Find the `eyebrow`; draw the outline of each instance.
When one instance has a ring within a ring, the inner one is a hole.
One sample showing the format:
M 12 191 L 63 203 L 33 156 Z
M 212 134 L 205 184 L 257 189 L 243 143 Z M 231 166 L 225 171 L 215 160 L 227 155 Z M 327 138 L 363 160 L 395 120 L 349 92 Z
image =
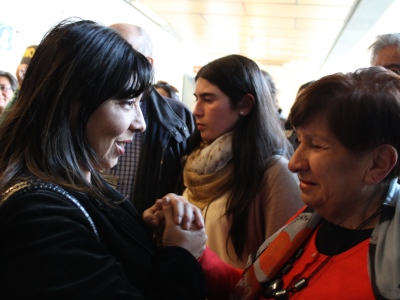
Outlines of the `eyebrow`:
M 196 93 L 192 94 L 196 97 L 203 97 L 211 96 L 215 96 L 215 94 L 206 92 L 207 93 L 201 93 L 197 96 Z

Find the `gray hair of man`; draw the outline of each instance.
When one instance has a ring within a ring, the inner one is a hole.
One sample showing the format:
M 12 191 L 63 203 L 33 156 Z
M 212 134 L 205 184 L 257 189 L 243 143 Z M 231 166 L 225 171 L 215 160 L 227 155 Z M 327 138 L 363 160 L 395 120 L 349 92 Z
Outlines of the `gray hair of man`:
M 371 55 L 370 62 L 372 65 L 376 58 L 376 57 L 381 50 L 388 47 L 394 46 L 398 47 L 399 54 L 400 52 L 400 33 L 388 33 L 390 34 L 386 34 L 378 35 L 373 43 L 369 46 L 368 50 L 371 51 Z
M 151 39 L 147 32 L 142 28 L 136 25 L 125 23 L 116 23 L 109 26 L 115 30 L 126 40 L 130 43 L 135 50 L 139 52 L 143 55 L 153 64 L 152 51 L 153 53 L 153 44 Z

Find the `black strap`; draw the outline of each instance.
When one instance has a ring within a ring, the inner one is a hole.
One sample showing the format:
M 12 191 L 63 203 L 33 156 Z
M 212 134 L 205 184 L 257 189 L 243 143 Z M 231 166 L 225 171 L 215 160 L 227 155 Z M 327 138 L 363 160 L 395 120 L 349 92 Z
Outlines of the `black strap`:
M 55 192 L 60 194 L 66 199 L 75 205 L 84 215 L 89 222 L 98 240 L 99 240 L 99 235 L 93 220 L 92 219 L 89 214 L 79 201 L 79 200 L 70 194 L 64 189 L 57 185 L 39 180 L 28 180 L 16 184 L 8 189 L 3 193 L 1 202 L 3 203 L 6 201 L 24 194 L 30 191 L 39 190 L 46 190 Z

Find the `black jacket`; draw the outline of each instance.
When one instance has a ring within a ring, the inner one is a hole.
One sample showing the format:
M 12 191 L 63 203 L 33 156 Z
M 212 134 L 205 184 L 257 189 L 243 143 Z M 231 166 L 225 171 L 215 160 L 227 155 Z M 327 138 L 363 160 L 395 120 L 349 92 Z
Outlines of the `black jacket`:
M 182 171 L 181 158 L 187 154 L 188 139 L 194 130 L 194 118 L 191 111 L 181 102 L 171 99 L 165 99 L 153 88 L 150 96 L 146 101 L 147 121 L 147 125 L 141 150 L 134 191 L 132 195 L 134 205 L 140 214 L 146 209 L 153 205 L 155 201 L 170 192 L 181 194 L 184 189 L 178 184 Z
M 115 192 L 117 198 L 108 205 L 77 192 L 68 192 L 77 199 L 93 221 L 95 231 L 81 209 L 58 192 L 40 188 L 36 190 L 27 190 L 5 201 L 0 207 L 0 299 L 132 299 L 204 299 L 205 289 L 204 275 L 198 263 L 190 253 L 180 247 L 168 247 L 160 250 L 156 248 L 141 219 L 129 201 L 116 205 L 115 200 L 119 200 L 122 196 Z

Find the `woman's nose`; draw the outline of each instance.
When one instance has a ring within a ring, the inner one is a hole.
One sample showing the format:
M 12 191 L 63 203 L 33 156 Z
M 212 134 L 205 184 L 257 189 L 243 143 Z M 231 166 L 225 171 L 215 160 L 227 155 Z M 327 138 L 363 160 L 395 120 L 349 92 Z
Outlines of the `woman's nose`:
M 140 107 L 138 107 L 134 114 L 134 115 L 129 128 L 131 131 L 138 132 L 144 132 L 146 128 L 146 124 L 141 110 Z
M 198 117 L 202 114 L 202 110 L 200 101 L 197 101 L 193 110 L 193 114 L 196 118 Z
M 304 151 L 301 147 L 301 143 L 297 149 L 296 149 L 294 153 L 290 159 L 288 164 L 288 168 L 291 172 L 296 173 L 300 172 L 298 171 L 303 171 L 306 169 L 307 169 L 308 164 Z

